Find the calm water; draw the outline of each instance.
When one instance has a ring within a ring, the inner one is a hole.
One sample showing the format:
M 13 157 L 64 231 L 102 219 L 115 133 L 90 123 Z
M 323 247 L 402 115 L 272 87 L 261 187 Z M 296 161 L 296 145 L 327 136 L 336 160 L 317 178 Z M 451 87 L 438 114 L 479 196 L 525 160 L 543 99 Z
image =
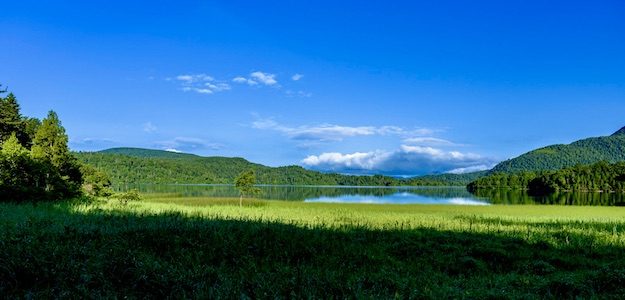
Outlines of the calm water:
M 354 187 L 320 186 L 260 186 L 261 194 L 258 198 L 292 201 L 350 203 L 428 204 L 479 205 L 504 204 L 544 204 L 567 205 L 601 205 L 618 206 L 625 205 L 625 195 L 612 193 L 564 193 L 556 194 L 546 197 L 533 197 L 519 191 L 492 191 L 482 192 L 475 195 L 470 193 L 463 187 Z M 118 187 L 118 190 L 126 190 L 134 187 L 143 192 L 174 194 L 189 197 L 238 197 L 238 192 L 232 185 L 132 185 L 130 186 Z

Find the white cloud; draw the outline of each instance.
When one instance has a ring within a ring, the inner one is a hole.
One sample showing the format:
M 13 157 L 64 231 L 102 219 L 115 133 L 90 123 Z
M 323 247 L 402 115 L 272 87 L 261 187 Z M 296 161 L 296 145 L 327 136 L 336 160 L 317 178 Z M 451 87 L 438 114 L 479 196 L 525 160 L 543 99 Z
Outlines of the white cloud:
M 361 127 L 354 127 L 325 124 L 314 126 L 287 127 L 279 124 L 273 120 L 269 119 L 263 119 L 252 122 L 252 127 L 258 129 L 266 129 L 278 131 L 285 134 L 290 138 L 297 140 L 307 140 L 330 141 L 339 141 L 346 137 L 360 136 L 365 135 L 372 135 L 376 134 L 376 128 L 363 126 Z
M 192 91 L 196 92 L 200 94 L 212 94 L 214 93 L 212 90 L 204 88 L 188 87 L 184 87 L 181 89 L 185 92 Z
M 312 97 L 312 93 L 303 91 L 297 91 L 287 90 L 285 93 L 287 97 L 294 97 L 307 98 Z
M 154 143 L 159 147 L 163 149 L 168 151 L 172 150 L 181 151 L 208 150 L 219 150 L 223 148 L 223 145 L 216 143 L 212 143 L 207 141 L 203 139 L 191 137 L 176 137 L 171 140 L 161 141 Z
M 205 83 L 205 87 L 215 92 L 217 92 L 229 90 L 231 89 L 231 86 L 225 83 Z
M 461 144 L 457 144 L 448 140 L 432 137 L 413 137 L 405 139 L 404 138 L 404 143 L 413 145 L 432 146 L 462 146 Z
M 233 82 L 241 84 L 247 84 L 251 86 L 256 86 L 254 85 L 262 84 L 268 86 L 275 86 L 275 87 L 279 86 L 275 74 L 267 73 L 259 71 L 251 73 L 248 78 L 241 76 L 237 76 L 232 79 Z
M 185 74 L 176 76 L 175 78 L 181 85 L 181 90 L 185 92 L 195 92 L 201 94 L 212 94 L 223 91 L 229 90 L 232 88 L 229 84 L 215 80 L 215 78 L 211 76 L 201 73 L 203 74 Z
M 291 127 L 282 125 L 271 119 L 258 119 L 252 123 L 252 127 L 258 129 L 272 130 L 280 132 L 292 139 L 298 140 L 315 141 L 341 141 L 347 137 L 382 135 L 415 135 L 421 133 L 432 133 L 431 129 L 423 129 L 407 130 L 397 126 L 345 126 L 330 124 L 323 124 L 312 126 L 306 126 Z
M 232 81 L 236 83 L 245 83 L 251 86 L 257 85 L 259 83 L 255 81 L 241 76 L 234 77 Z
M 233 77 L 232 81 L 238 83 L 246 83 L 247 81 L 247 79 L 243 77 L 239 76 L 238 76 L 234 78 Z
M 78 139 L 79 140 L 74 139 L 70 139 L 69 143 L 73 151 L 74 150 L 98 150 L 111 147 L 118 143 L 118 142 L 112 139 L 108 138 L 96 138 L 86 137 L 88 138 Z
M 460 173 L 487 169 L 493 166 L 496 161 L 490 158 L 471 153 L 463 153 L 456 151 L 445 151 L 437 148 L 403 145 L 396 151 L 384 151 L 358 152 L 345 154 L 336 152 L 325 153 L 309 156 L 302 160 L 303 165 L 316 170 L 352 173 L 373 174 L 408 175 L 415 175 L 454 172 Z
M 329 166 L 331 170 L 334 170 L 336 166 L 340 166 L 340 168 L 348 170 L 373 170 L 378 165 L 389 157 L 391 153 L 379 151 L 373 152 L 357 152 L 349 154 L 344 154 L 336 152 L 324 153 L 318 156 L 312 155 L 302 160 L 302 163 L 307 166 L 312 167 Z
M 175 76 L 177 80 L 189 83 L 200 82 L 214 81 L 214 78 L 208 75 L 201 73 L 203 74 L 188 74 Z
M 298 81 L 304 77 L 304 75 L 296 73 L 297 74 L 292 75 L 291 79 L 294 81 Z
M 275 74 L 267 73 L 259 71 L 257 71 L 250 74 L 250 77 L 254 80 L 264 84 L 270 86 L 276 85 L 278 83 L 276 79 L 275 80 L 276 75 Z
M 152 133 L 156 131 L 157 129 L 157 127 L 151 122 L 147 122 L 143 124 L 143 131 L 150 133 Z
M 90 145 L 97 144 L 107 144 L 116 143 L 116 141 L 112 139 L 108 138 L 91 138 L 87 137 L 89 138 L 83 138 L 82 140 L 76 141 L 72 140 L 73 143 L 80 144 Z
M 448 171 L 447 173 L 457 174 L 461 174 L 474 172 L 488 170 L 494 167 L 494 166 L 495 165 L 492 164 L 488 165 L 479 165 L 463 168 L 458 168 Z
M 182 151 L 172 148 L 168 148 L 166 149 L 165 150 L 165 151 L 177 153 L 182 153 Z

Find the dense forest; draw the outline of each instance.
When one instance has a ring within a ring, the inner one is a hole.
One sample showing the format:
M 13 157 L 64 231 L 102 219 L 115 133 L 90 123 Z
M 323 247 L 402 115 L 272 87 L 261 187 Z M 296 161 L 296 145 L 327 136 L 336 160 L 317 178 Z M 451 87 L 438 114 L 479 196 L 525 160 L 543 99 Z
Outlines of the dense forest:
M 507 160 L 500 163 L 491 170 L 491 174 L 500 173 L 516 173 L 527 171 L 557 170 L 574 166 L 580 164 L 592 164 L 601 161 L 606 161 L 612 163 L 621 161 L 625 161 L 625 126 L 610 136 L 589 138 L 577 141 L 567 145 L 554 145 L 545 147 L 531 151 L 513 159 Z
M 605 161 L 603 161 L 590 165 L 579 165 L 554 171 L 545 171 L 531 172 L 527 171 L 514 174 L 500 173 L 495 173 L 485 177 L 480 178 L 470 183 L 466 188 L 475 193 L 481 190 L 494 189 L 527 190 L 530 194 L 541 195 L 562 191 L 592 191 L 615 192 L 625 192 L 625 162 L 620 162 L 611 164 Z
M 89 173 L 91 179 L 99 172 L 87 166 L 82 166 L 71 153 L 67 145 L 68 138 L 56 113 L 51 110 L 43 120 L 21 116 L 20 107 L 15 95 L 4 90 L 0 91 L 0 108 L 0 201 L 12 201 L 16 202 L 25 201 L 64 199 L 79 195 L 84 181 L 82 172 Z
M 251 169 L 255 171 L 257 182 L 261 184 L 306 185 L 343 185 L 366 186 L 431 185 L 465 185 L 485 173 L 481 172 L 465 174 L 446 174 L 417 177 L 403 179 L 379 175 L 371 176 L 358 176 L 322 173 L 305 169 L 299 166 L 269 167 L 253 163 L 241 158 L 213 157 L 203 157 L 190 154 L 135 148 L 115 148 L 97 152 L 80 152 L 75 154 L 80 161 L 107 173 L 114 184 L 143 183 L 194 184 L 231 184 L 236 176 L 244 170 Z

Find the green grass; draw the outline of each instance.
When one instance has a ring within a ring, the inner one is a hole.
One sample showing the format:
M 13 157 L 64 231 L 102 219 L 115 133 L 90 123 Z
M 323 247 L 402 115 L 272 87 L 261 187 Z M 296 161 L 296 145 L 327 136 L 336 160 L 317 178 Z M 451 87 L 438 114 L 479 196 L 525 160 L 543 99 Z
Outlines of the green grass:
M 53 204 L 0 204 L 0 294 L 10 298 L 109 297 L 148 298 L 181 297 L 214 298 L 588 298 L 625 298 L 625 209 L 617 207 L 377 205 L 309 203 L 245 199 L 245 207 L 238 207 L 238 199 L 187 198 L 163 194 L 146 196 L 142 202 L 121 205 L 115 200 L 103 200 L 91 203 L 77 201 Z

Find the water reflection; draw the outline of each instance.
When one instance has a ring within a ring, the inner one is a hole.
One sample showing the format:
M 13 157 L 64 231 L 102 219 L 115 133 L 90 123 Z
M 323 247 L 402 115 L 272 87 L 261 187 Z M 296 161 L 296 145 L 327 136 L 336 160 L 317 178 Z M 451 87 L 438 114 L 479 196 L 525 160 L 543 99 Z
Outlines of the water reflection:
M 306 202 L 342 203 L 359 203 L 382 204 L 441 204 L 464 205 L 491 205 L 487 202 L 466 198 L 457 197 L 451 198 L 431 197 L 418 195 L 411 193 L 398 193 L 382 197 L 374 196 L 350 195 L 345 195 L 334 197 L 321 197 L 303 200 Z
M 625 206 L 625 194 L 621 193 L 576 192 L 561 192 L 546 196 L 530 196 L 526 191 L 512 190 L 504 190 L 492 189 L 490 190 L 479 190 L 474 193 L 476 197 L 486 199 L 490 202 L 496 204 L 539 204 L 562 205 L 580 205 L 603 206 Z
M 295 186 L 265 185 L 260 187 L 261 193 L 258 198 L 292 201 L 321 202 L 370 203 L 382 203 L 409 204 L 413 203 L 426 204 L 484 205 L 489 204 L 537 204 L 625 206 L 625 194 L 619 193 L 560 193 L 542 197 L 533 197 L 522 191 L 498 190 L 484 190 L 471 194 L 463 187 L 357 187 L 335 186 Z M 136 188 L 141 192 L 160 193 L 175 197 L 181 196 L 188 197 L 238 197 L 238 192 L 232 185 L 128 185 L 115 188 L 120 191 Z

